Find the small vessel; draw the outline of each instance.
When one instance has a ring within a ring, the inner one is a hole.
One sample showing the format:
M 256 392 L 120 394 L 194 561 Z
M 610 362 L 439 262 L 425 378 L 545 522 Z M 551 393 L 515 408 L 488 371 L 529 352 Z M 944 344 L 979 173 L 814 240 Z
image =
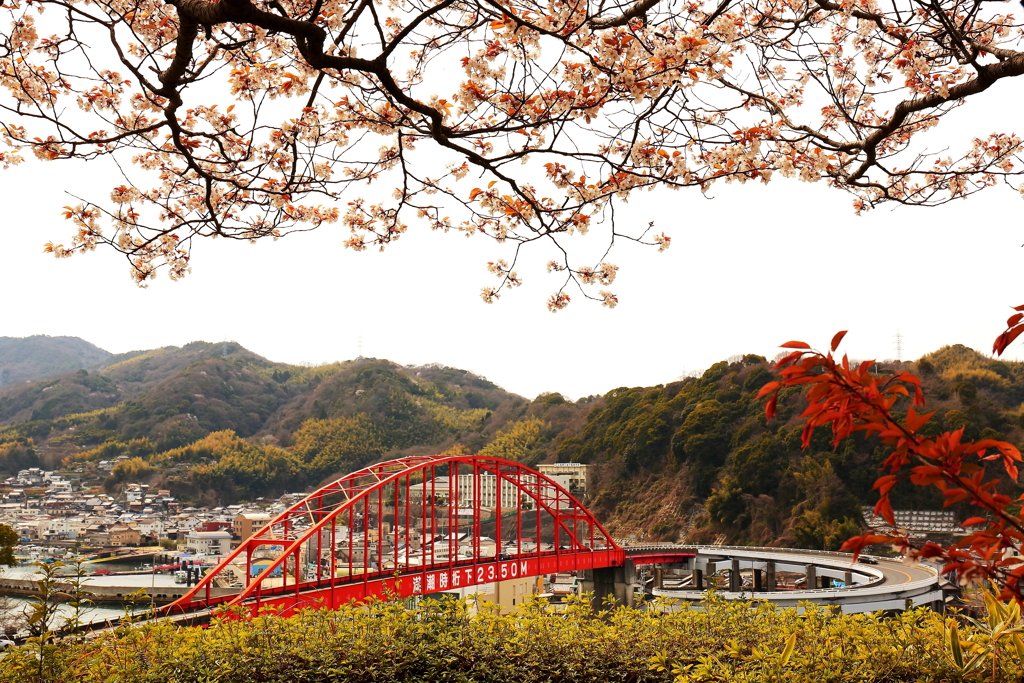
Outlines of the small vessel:
M 182 570 L 174 572 L 174 582 L 177 584 L 181 584 L 186 583 L 187 577 L 187 572 Z

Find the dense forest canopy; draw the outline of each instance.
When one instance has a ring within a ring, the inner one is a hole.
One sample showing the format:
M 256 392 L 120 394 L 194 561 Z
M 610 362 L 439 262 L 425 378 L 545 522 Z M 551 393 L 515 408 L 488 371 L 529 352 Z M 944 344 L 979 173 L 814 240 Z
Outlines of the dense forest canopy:
M 124 483 L 140 481 L 157 485 L 194 504 L 224 504 L 301 490 L 370 463 L 407 454 L 449 452 L 491 455 L 528 463 L 567 461 L 589 463 L 592 473 L 587 505 L 616 533 L 656 539 L 706 542 L 721 537 L 735 543 L 782 544 L 833 549 L 862 527 L 861 507 L 875 502 L 871 488 L 887 450 L 874 439 L 850 438 L 833 450 L 828 433 L 819 433 L 807 450 L 800 443 L 802 399 L 795 389 L 784 390 L 775 420 L 766 420 L 757 392 L 773 378 L 768 361 L 757 355 L 737 356 L 712 366 L 700 375 L 654 387 L 622 387 L 574 402 L 552 392 L 529 401 L 467 371 L 441 366 L 402 367 L 384 360 L 364 359 L 310 368 L 271 363 L 235 344 L 194 344 L 141 353 L 97 371 L 76 371 L 0 392 L 0 473 L 12 474 L 29 466 L 63 467 L 85 483 L 117 491 Z M 957 344 L 901 365 L 922 375 L 937 429 L 965 429 L 966 438 L 997 438 L 1019 443 L 1024 432 L 1024 363 L 993 360 Z M 893 492 L 896 507 L 939 509 L 942 497 L 932 490 L 907 486 Z M 111 472 L 100 472 L 96 464 L 125 456 Z

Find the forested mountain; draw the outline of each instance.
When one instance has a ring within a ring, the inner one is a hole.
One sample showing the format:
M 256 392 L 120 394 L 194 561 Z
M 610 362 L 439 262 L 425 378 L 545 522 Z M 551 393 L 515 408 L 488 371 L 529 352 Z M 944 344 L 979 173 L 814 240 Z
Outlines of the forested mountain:
M 768 422 L 756 392 L 772 378 L 770 363 L 760 356 L 735 357 L 712 366 L 701 376 L 648 388 L 620 388 L 572 403 L 554 392 L 529 401 L 471 373 L 443 366 L 402 367 L 385 360 L 361 359 L 311 368 L 273 363 L 235 344 L 197 343 L 112 358 L 101 370 L 79 370 L 38 382 L 0 389 L 0 473 L 31 466 L 66 467 L 82 480 L 114 490 L 127 481 L 148 481 L 196 504 L 223 504 L 307 488 L 369 463 L 406 454 L 446 452 L 492 454 L 524 462 L 578 461 L 593 465 L 589 505 L 615 534 L 705 542 L 719 536 L 730 542 L 833 548 L 860 527 L 862 505 L 874 502 L 871 487 L 887 451 L 874 439 L 849 439 L 833 450 L 828 433 L 819 433 L 808 450 L 800 445 L 802 398 L 792 389 L 780 396 L 778 417 Z M 964 427 L 967 438 L 1003 438 L 1019 444 L 1024 433 L 1024 364 L 992 360 L 963 346 L 951 346 L 900 367 L 922 376 L 935 430 Z M 894 493 L 895 506 L 935 509 L 942 503 L 932 491 L 907 487 Z M 99 471 L 97 462 L 127 455 L 110 473 Z
M 105 408 L 145 395 L 163 382 L 184 372 L 189 366 L 209 359 L 237 360 L 268 368 L 272 363 L 231 342 L 217 343 L 195 342 L 182 347 L 167 347 L 146 351 L 138 351 L 116 355 L 107 354 L 97 370 L 90 371 L 84 368 L 51 376 L 37 382 L 25 382 L 0 389 L 0 425 L 29 421 L 47 420 L 65 415 Z
M 0 387 L 44 378 L 64 372 L 85 368 L 88 369 L 100 366 L 110 357 L 110 353 L 76 337 L 54 337 L 39 335 L 23 338 L 0 337 Z

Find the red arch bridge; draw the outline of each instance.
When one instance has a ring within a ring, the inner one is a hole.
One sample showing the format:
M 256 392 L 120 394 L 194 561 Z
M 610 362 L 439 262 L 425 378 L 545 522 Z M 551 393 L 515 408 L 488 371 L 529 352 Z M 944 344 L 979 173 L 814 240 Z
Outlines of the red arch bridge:
M 167 616 L 193 614 L 221 606 L 257 611 L 269 607 L 286 614 L 302 607 L 332 607 L 373 597 L 406 597 L 447 591 L 509 579 L 583 570 L 595 571 L 596 591 L 614 592 L 614 578 L 605 570 L 624 566 L 627 554 L 576 497 L 553 479 L 522 464 L 498 458 L 478 456 L 427 456 L 405 458 L 372 465 L 324 486 L 282 512 L 249 537 L 181 597 L 161 610 Z M 676 551 L 677 560 L 694 553 Z
M 597 599 L 612 594 L 620 604 L 632 604 L 634 589 L 646 586 L 636 570 L 638 565 L 655 565 L 650 591 L 678 601 L 699 600 L 713 582 L 726 596 L 751 598 L 789 605 L 808 600 L 855 612 L 930 604 L 940 609 L 944 598 L 938 572 L 925 566 L 913 569 L 880 558 L 854 563 L 850 555 L 788 549 L 662 546 L 621 548 L 573 494 L 551 478 L 519 463 L 493 457 L 440 455 L 404 458 L 372 465 L 326 485 L 283 511 L 246 539 L 183 595 L 160 609 L 159 616 L 200 624 L 218 607 L 235 607 L 253 615 L 266 607 L 285 615 L 304 607 L 331 608 L 372 598 L 402 598 L 450 591 L 503 580 L 574 571 Z M 783 571 L 793 581 L 787 590 L 776 577 Z M 727 587 L 718 581 L 727 575 Z

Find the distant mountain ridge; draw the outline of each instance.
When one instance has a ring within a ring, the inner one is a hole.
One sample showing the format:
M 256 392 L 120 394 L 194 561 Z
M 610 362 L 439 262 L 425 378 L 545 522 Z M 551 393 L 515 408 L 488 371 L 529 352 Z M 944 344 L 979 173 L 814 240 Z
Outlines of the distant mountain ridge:
M 759 355 L 737 356 L 714 365 L 700 376 L 653 387 L 621 387 L 573 402 L 553 392 L 530 401 L 465 370 L 438 365 L 404 366 L 382 359 L 364 358 L 312 367 L 275 363 L 233 343 L 197 343 L 105 357 L 100 366 L 0 388 L 0 474 L 31 466 L 58 468 L 87 484 L 113 491 L 127 482 L 147 482 L 193 504 L 220 505 L 309 488 L 373 462 L 411 455 L 445 453 L 496 456 L 532 465 L 543 462 L 578 462 L 590 465 L 586 504 L 614 535 L 653 539 L 834 549 L 862 527 L 861 506 L 875 502 L 872 485 L 889 450 L 876 438 L 850 438 L 834 449 L 827 433 L 817 433 L 808 449 L 801 445 L 803 398 L 796 388 L 780 395 L 777 418 L 767 420 L 757 391 L 774 377 L 771 364 Z M 878 364 L 882 373 L 907 370 L 920 375 L 933 416 L 930 431 L 963 429 L 966 439 L 1001 439 L 1024 444 L 1024 362 L 997 361 L 961 345 L 944 347 L 913 362 Z M 901 485 L 893 491 L 894 504 L 903 509 L 940 509 L 943 501 L 937 491 Z M 1024 492 L 1024 486 L 1008 480 L 1001 485 L 1012 497 Z
M 163 382 L 183 372 L 192 365 L 214 359 L 238 360 L 261 367 L 270 367 L 272 363 L 233 342 L 210 343 L 199 341 L 180 347 L 172 346 L 120 354 L 108 354 L 103 362 L 88 369 L 81 367 L 73 372 L 65 372 L 34 381 L 22 382 L 0 388 L 0 425 L 29 421 L 50 420 L 67 415 L 105 409 L 124 402 L 140 398 Z
M 42 379 L 66 372 L 83 368 L 88 369 L 99 367 L 111 357 L 111 353 L 77 337 L 37 335 L 23 338 L 7 337 L 0 337 L 0 387 Z
M 90 371 L 83 368 L 38 381 L 0 388 L 0 472 L 12 473 L 25 466 L 64 467 L 86 482 L 105 485 L 111 491 L 125 481 L 149 480 L 185 499 L 200 502 L 247 500 L 299 489 L 373 462 L 410 452 L 443 451 L 478 452 L 495 439 L 495 431 L 515 423 L 530 402 L 472 373 L 439 365 L 404 367 L 386 360 L 366 358 L 312 367 L 274 363 L 234 343 L 195 342 L 180 348 L 169 347 L 108 358 L 105 366 Z M 98 464 L 122 456 L 127 456 L 109 475 Z M 506 454 L 519 459 L 527 454 L 515 442 Z

